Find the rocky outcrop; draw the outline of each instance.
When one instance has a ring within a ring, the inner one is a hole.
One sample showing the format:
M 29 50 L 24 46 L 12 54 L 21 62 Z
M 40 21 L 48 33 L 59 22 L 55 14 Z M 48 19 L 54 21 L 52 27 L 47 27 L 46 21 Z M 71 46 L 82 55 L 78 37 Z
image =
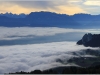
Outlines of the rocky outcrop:
M 89 34 L 85 34 L 82 38 L 82 39 L 77 42 L 78 45 L 83 45 L 87 47 L 89 46 L 92 47 L 100 47 L 100 34 L 95 34 L 87 33 Z

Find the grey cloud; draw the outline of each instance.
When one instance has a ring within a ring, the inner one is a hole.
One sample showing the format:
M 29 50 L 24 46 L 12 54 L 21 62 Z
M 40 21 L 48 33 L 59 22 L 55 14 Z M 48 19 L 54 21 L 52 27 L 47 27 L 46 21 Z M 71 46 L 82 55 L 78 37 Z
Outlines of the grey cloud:
M 54 7 L 54 3 L 50 1 L 18 1 L 14 2 L 11 3 L 14 3 L 23 7 L 28 8 L 42 8 L 47 9 L 45 8 L 50 8 Z
M 99 28 L 98 30 L 92 29 L 69 29 L 65 28 L 49 27 L 44 27 L 46 28 L 40 27 L 31 28 L 29 27 L 20 27 L 10 28 L 4 27 L 0 27 L 0 32 L 3 32 L 1 33 L 0 34 L 0 46 L 11 45 L 20 45 L 31 44 L 46 43 L 51 42 L 70 41 L 77 41 L 86 33 L 97 33 L 95 34 L 99 33 Z M 72 37 L 74 36 L 74 38 L 70 38 Z
M 63 0 L 41 0 L 37 1 L 39 0 L 35 1 L 34 0 L 32 1 L 26 1 L 28 0 L 24 1 L 22 0 L 20 1 L 13 0 L 11 1 L 1 1 L 0 4 L 9 3 L 10 4 L 17 5 L 21 6 L 25 8 L 31 8 L 44 9 L 49 9 L 47 8 L 56 9 L 54 10 L 60 9 L 55 6 L 66 5 L 71 5 L 67 2 L 69 1 Z
M 91 6 L 83 4 L 87 1 L 91 1 L 89 0 L 1 0 L 0 3 L 0 5 L 6 5 L 6 7 L 11 7 L 11 5 L 17 5 L 28 9 L 32 9 L 31 10 L 35 8 L 35 9 L 39 9 L 36 11 L 40 10 L 38 11 L 50 11 L 50 9 L 56 11 L 60 10 L 61 9 L 57 6 L 61 6 L 64 5 L 69 7 L 73 7 L 76 6 L 85 11 L 88 13 L 93 14 L 98 14 L 99 13 L 98 8 L 99 10 L 98 6 L 91 5 Z M 95 11 L 92 10 L 88 10 L 95 7 L 97 7 L 97 8 L 93 10 Z M 3 12 L 7 12 L 6 11 L 2 9 L 1 11 Z
M 71 29 L 65 28 L 51 27 L 44 27 L 46 28 L 40 27 L 33 27 L 35 28 L 29 27 L 20 27 L 10 28 L 4 27 L 0 27 L 0 32 L 3 32 L 1 33 L 0 34 L 0 40 L 11 40 L 23 38 L 23 39 L 27 37 L 28 39 L 28 37 L 31 38 L 32 36 L 32 38 L 36 36 L 38 37 L 39 36 L 52 36 L 56 34 L 69 33 L 76 32 L 79 33 L 77 32 L 82 33 L 90 33 L 88 32 L 93 33 L 99 33 L 99 31 L 100 29 Z

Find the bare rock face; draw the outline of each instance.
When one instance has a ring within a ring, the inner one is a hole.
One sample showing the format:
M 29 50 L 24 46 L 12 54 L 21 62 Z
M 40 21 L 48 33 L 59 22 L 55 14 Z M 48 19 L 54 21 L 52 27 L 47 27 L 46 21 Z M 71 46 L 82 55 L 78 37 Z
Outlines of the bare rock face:
M 89 34 L 85 34 L 82 38 L 82 39 L 77 42 L 78 45 L 83 45 L 87 47 L 89 46 L 92 47 L 100 47 L 100 34 L 95 34 L 87 33 Z
M 82 41 L 84 44 L 88 42 L 92 39 L 92 35 L 93 34 L 89 33 L 87 34 L 86 34 L 83 36 Z

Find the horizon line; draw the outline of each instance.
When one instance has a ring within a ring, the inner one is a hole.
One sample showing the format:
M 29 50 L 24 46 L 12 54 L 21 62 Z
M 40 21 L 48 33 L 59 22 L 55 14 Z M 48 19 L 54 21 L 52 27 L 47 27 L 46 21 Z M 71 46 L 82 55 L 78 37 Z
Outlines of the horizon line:
M 0 13 L 1 14 L 7 14 L 5 13 L 11 14 L 9 13 L 18 15 L 22 14 L 29 15 L 30 13 L 39 12 L 47 12 L 59 14 L 63 14 L 67 15 L 72 16 L 76 14 L 83 14 L 94 15 L 95 16 L 96 15 L 100 15 L 100 14 L 94 14 L 86 13 L 80 12 L 82 13 L 77 13 L 70 15 L 65 13 L 61 13 L 49 11 L 31 11 L 31 12 L 27 14 L 25 13 L 18 13 L 20 14 L 10 12 Z

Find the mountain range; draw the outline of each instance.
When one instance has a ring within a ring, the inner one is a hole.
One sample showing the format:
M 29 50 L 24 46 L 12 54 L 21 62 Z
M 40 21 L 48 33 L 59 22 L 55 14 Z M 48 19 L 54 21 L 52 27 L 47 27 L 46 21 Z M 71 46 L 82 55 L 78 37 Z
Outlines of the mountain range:
M 27 14 L 18 14 L 20 15 L 10 13 L 0 14 L 0 26 L 9 27 L 21 27 L 25 26 L 32 27 L 59 27 L 74 28 L 96 28 L 100 27 L 99 25 L 100 23 L 100 15 L 94 15 L 82 13 L 71 15 L 63 14 L 59 14 L 52 12 L 46 12 L 43 11 L 39 12 L 30 12 L 32 13 L 25 15 Z
M 19 14 L 15 14 L 6 12 L 7 13 L 1 13 L 0 16 L 5 16 L 11 18 L 25 18 L 26 16 L 27 15 L 23 13 Z

